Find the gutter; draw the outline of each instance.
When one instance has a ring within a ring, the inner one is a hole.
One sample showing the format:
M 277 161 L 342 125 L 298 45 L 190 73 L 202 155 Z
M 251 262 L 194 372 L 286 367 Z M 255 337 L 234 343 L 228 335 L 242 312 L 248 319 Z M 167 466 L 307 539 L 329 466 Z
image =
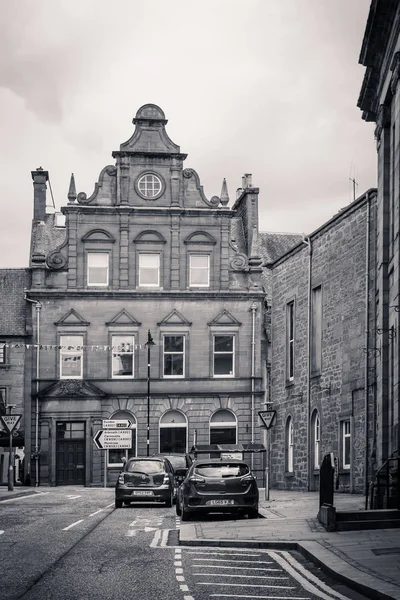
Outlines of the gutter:
M 366 496 L 368 492 L 369 468 L 369 400 L 369 343 L 369 276 L 370 254 L 370 196 L 368 191 L 367 193 L 367 220 L 366 243 L 365 286 L 365 363 L 364 367 L 365 371 L 364 375 L 365 401 L 364 413 L 365 438 L 364 467 L 364 495 Z

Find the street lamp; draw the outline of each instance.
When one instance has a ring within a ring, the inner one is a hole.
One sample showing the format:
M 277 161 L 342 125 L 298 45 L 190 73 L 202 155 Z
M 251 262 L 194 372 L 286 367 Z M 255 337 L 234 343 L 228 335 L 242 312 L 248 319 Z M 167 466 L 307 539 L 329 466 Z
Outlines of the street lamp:
M 148 330 L 148 339 L 145 345 L 148 351 L 148 355 L 147 386 L 147 457 L 149 456 L 150 442 L 150 368 L 151 364 L 150 359 L 151 347 L 155 345 L 155 344 L 151 335 L 150 330 Z

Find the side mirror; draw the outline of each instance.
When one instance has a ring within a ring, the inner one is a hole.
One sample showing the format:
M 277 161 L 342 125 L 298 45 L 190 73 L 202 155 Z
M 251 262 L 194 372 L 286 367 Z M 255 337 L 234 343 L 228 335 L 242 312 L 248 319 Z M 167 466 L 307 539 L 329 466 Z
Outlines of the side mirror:
M 127 461 L 126 457 L 124 456 L 122 456 L 121 461 L 124 465 Z

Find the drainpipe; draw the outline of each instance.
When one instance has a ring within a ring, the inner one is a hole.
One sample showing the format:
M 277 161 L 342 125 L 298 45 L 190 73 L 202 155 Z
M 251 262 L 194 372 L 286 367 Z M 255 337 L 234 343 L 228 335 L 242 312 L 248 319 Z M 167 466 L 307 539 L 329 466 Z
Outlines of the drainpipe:
M 307 460 L 307 488 L 309 492 L 311 488 L 310 473 L 310 415 L 311 393 L 311 302 L 312 280 L 312 246 L 310 237 L 303 237 L 303 243 L 308 246 L 309 259 L 308 272 L 307 313 L 308 311 L 307 341 L 307 373 L 306 394 L 307 398 L 306 405 L 306 417 L 307 421 L 306 426 Z
M 366 242 L 366 254 L 365 277 L 365 368 L 364 380 L 365 398 L 365 441 L 364 464 L 364 495 L 367 496 L 368 490 L 369 454 L 369 421 L 368 417 L 369 399 L 369 373 L 368 369 L 369 365 L 369 274 L 370 252 L 370 197 L 369 192 L 366 193 L 367 203 L 367 219 Z
M 40 351 L 39 347 L 40 343 L 40 313 L 42 306 L 39 302 L 28 298 L 25 293 L 25 300 L 35 305 L 36 311 L 36 346 L 37 344 L 36 353 L 36 390 L 35 397 L 36 395 L 35 410 L 35 450 L 34 452 L 36 469 L 35 470 L 35 486 L 39 487 L 39 384 L 40 362 Z
M 254 301 L 250 308 L 252 315 L 252 328 L 251 351 L 251 442 L 254 442 L 254 422 L 255 402 L 254 398 L 255 390 L 255 320 L 257 308 L 257 305 Z M 252 453 L 251 457 L 252 469 L 253 467 L 253 459 L 254 455 Z

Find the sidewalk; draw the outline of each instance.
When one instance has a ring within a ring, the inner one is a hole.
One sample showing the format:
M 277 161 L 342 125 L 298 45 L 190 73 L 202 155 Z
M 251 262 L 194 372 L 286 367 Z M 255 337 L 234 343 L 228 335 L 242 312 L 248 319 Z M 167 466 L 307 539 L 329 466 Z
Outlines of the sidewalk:
M 296 549 L 331 575 L 357 591 L 372 598 L 384 600 L 390 598 L 400 600 L 400 529 L 385 529 L 357 531 L 326 532 L 317 519 L 319 504 L 319 494 L 315 492 L 292 492 L 271 490 L 269 501 L 264 500 L 264 490 L 260 490 L 260 514 L 265 518 L 256 520 L 242 519 L 235 521 L 207 521 L 205 517 L 200 523 L 180 523 L 180 545 L 252 546 L 275 549 Z M 342 494 L 335 494 L 334 504 L 337 510 L 364 510 L 366 500 L 362 495 Z

